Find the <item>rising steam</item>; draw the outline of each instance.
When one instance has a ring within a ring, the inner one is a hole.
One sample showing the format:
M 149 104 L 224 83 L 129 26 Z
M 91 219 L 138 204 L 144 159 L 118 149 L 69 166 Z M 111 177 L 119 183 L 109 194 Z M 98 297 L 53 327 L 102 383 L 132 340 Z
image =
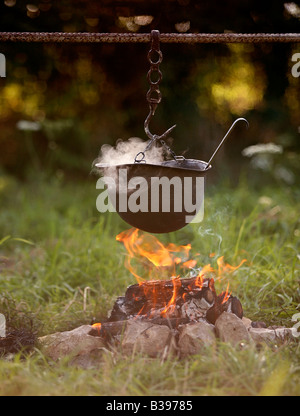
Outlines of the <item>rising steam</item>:
M 135 157 L 138 153 L 144 151 L 148 143 L 139 138 L 134 137 L 124 141 L 120 139 L 117 141 L 115 147 L 108 144 L 104 144 L 101 148 L 100 156 L 94 161 L 93 165 L 94 167 L 100 164 L 102 168 L 107 168 L 119 165 L 128 164 L 134 163 Z M 164 161 L 163 148 L 153 145 L 145 154 L 145 158 L 147 163 L 152 164 L 159 164 Z

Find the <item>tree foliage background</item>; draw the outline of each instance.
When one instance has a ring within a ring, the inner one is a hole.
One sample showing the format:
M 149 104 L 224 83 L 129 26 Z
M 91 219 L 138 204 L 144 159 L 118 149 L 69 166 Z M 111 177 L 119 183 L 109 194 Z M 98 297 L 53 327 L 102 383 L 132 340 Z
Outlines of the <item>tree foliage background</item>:
M 59 177 L 88 175 L 92 163 L 104 143 L 114 144 L 116 140 L 136 136 L 146 139 L 142 124 L 148 112 L 145 96 L 148 88 L 146 77 L 148 69 L 147 55 L 149 44 L 67 44 L 0 43 L 0 52 L 6 56 L 6 78 L 0 78 L 0 168 L 4 171 L 22 178 L 30 171 L 45 171 Z M 297 182 L 300 123 L 300 78 L 294 78 L 291 73 L 293 53 L 300 52 L 299 44 L 283 44 L 244 44 L 210 45 L 161 44 L 164 59 L 162 64 L 163 80 L 161 87 L 163 98 L 151 126 L 153 131 L 159 133 L 176 123 L 177 127 L 173 134 L 173 149 L 189 157 L 207 160 L 234 119 L 238 117 L 247 117 L 251 127 L 247 132 L 242 127 L 236 130 L 216 160 L 216 175 L 227 173 L 235 177 L 249 161 L 240 152 L 249 145 L 272 142 L 283 147 L 284 154 L 277 160 L 264 160 L 256 164 L 258 171 L 250 170 L 251 175 L 266 173 L 271 176 L 277 166 L 277 179 L 291 184 Z M 229 1 L 181 0 L 149 1 L 131 0 L 75 1 L 65 0 L 57 2 L 49 0 L 27 1 L 6 0 L 0 2 L 0 31 L 65 32 L 149 32 L 155 28 L 164 33 L 174 32 L 201 33 L 222 33 L 228 31 L 247 33 L 277 33 L 300 32 L 300 3 L 264 0 Z M 24 120 L 34 124 L 24 124 Z

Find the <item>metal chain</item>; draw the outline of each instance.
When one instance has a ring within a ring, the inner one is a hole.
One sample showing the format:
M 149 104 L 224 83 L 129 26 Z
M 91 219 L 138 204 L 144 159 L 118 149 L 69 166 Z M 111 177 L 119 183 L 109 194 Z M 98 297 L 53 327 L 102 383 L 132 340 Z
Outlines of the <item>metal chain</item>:
M 151 35 L 151 47 L 148 53 L 147 57 L 150 64 L 150 69 L 147 74 L 147 79 L 150 85 L 150 87 L 146 95 L 149 106 L 149 113 L 144 123 L 144 129 L 146 134 L 150 140 L 144 151 L 138 153 L 135 157 L 134 162 L 137 163 L 146 163 L 145 152 L 150 149 L 155 142 L 159 141 L 162 145 L 172 156 L 176 161 L 176 155 L 165 142 L 164 140 L 177 125 L 174 125 L 161 135 L 152 134 L 149 129 L 149 124 L 156 111 L 158 105 L 162 99 L 162 95 L 159 87 L 162 80 L 162 73 L 160 70 L 159 65 L 162 63 L 163 57 L 160 47 L 160 32 L 157 30 L 152 30 Z
M 157 105 L 161 102 L 162 96 L 160 91 L 159 86 L 162 80 L 162 73 L 159 68 L 159 65 L 162 63 L 163 57 L 162 53 L 160 49 L 160 41 L 159 43 L 160 34 L 158 30 L 153 30 L 151 33 L 152 39 L 151 48 L 148 53 L 147 57 L 150 64 L 150 69 L 147 74 L 147 79 L 150 85 L 150 87 L 147 93 L 146 98 L 150 106 L 153 107 L 153 111 L 155 112 Z M 157 79 L 155 81 L 153 78 L 153 74 L 156 74 Z M 157 58 L 155 61 L 155 57 Z

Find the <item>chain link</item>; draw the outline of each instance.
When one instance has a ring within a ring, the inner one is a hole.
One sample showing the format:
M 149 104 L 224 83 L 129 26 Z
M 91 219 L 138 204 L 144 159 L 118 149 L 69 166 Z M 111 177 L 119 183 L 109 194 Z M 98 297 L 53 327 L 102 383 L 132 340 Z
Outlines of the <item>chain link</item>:
M 164 140 L 177 125 L 173 126 L 160 136 L 150 132 L 149 127 L 150 122 L 154 115 L 158 105 L 162 99 L 162 95 L 159 87 L 162 80 L 162 73 L 159 66 L 162 63 L 163 57 L 160 47 L 160 32 L 157 30 L 152 30 L 151 35 L 151 47 L 148 53 L 147 57 L 150 64 L 150 69 L 147 74 L 147 79 L 150 86 L 146 96 L 147 101 L 149 105 L 149 113 L 144 123 L 144 129 L 146 134 L 150 140 L 143 152 L 139 152 L 135 157 L 134 163 L 146 163 L 145 152 L 150 149 L 155 142 L 159 141 L 161 144 L 172 156 L 176 161 L 176 155 L 165 142 Z
M 158 30 L 153 30 L 151 33 L 152 40 L 150 52 L 149 50 L 147 57 L 150 64 L 150 69 L 147 74 L 147 79 L 150 85 L 150 87 L 147 93 L 146 98 L 149 104 L 150 110 L 153 108 L 153 113 L 155 112 L 157 105 L 161 102 L 162 96 L 160 91 L 159 86 L 162 80 L 162 73 L 160 70 L 159 65 L 162 63 L 163 57 L 162 53 L 160 49 L 160 44 L 159 40 L 160 34 Z M 156 74 L 157 79 L 155 81 L 153 78 L 153 74 Z M 157 60 L 154 59 L 156 54 Z

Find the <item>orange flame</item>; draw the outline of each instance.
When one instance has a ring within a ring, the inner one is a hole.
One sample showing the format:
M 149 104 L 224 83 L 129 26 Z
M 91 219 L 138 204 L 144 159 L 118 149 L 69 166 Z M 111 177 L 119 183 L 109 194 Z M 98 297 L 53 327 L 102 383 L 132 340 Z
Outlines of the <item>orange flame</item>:
M 212 265 L 208 264 L 203 267 L 196 277 L 195 285 L 202 289 L 203 285 L 204 278 L 205 278 L 207 274 L 214 272 L 214 269 L 210 266 Z
M 92 328 L 96 329 L 98 332 L 99 335 L 100 333 L 102 324 L 100 323 L 96 323 L 92 325 Z
M 145 279 L 141 274 L 145 274 L 146 269 L 149 273 L 148 277 L 152 280 L 161 280 L 165 278 L 170 279 L 170 276 L 176 276 L 176 267 L 185 268 L 195 268 L 197 261 L 193 259 L 189 259 L 191 248 L 191 244 L 183 245 L 176 245 L 172 243 L 165 246 L 155 237 L 147 233 L 141 233 L 140 230 L 132 228 L 117 235 L 116 240 L 123 243 L 128 253 L 125 264 L 128 269 L 136 278 L 139 284 L 142 285 Z M 225 276 L 241 267 L 246 262 L 246 258 L 237 266 L 232 266 L 224 261 L 224 256 L 217 258 L 217 269 L 215 269 L 209 264 L 205 265 L 199 272 L 195 280 L 194 285 L 202 289 L 205 278 L 211 277 L 210 285 L 214 285 L 214 276 L 220 281 Z M 176 306 L 176 300 L 181 285 L 180 276 L 172 277 L 173 291 L 171 299 L 166 304 L 161 313 L 161 317 L 173 312 Z M 148 290 L 152 291 L 151 296 L 153 300 L 153 304 L 155 307 L 157 295 L 155 286 L 143 284 L 144 293 L 148 296 Z M 229 292 L 229 282 L 226 291 L 221 294 L 223 298 L 222 303 L 226 303 L 231 295 Z M 143 315 L 144 305 L 138 314 Z M 211 253 L 210 257 L 215 256 L 215 253 Z M 138 259 L 138 264 L 134 261 Z M 143 268 L 142 272 L 138 271 Z
M 181 282 L 179 277 L 174 277 L 172 278 L 173 288 L 173 292 L 172 297 L 166 306 L 161 313 L 161 316 L 166 316 L 169 312 L 171 313 L 173 312 L 175 307 L 176 307 L 176 300 L 178 292 L 178 290 L 181 286 Z
M 189 260 L 183 263 L 182 266 L 182 267 L 189 268 L 194 268 L 196 266 L 197 262 L 196 260 L 192 259 L 190 260 Z
M 136 258 L 140 259 L 143 258 L 147 260 L 147 265 L 150 270 L 150 275 L 149 277 L 153 279 L 153 267 L 156 268 L 157 274 L 161 276 L 166 268 L 168 277 L 175 274 L 175 266 L 188 260 L 191 248 L 191 244 L 178 246 L 172 243 L 165 246 L 155 237 L 149 234 L 144 233 L 140 234 L 138 229 L 131 229 L 118 234 L 115 240 L 122 242 L 127 250 L 128 254 L 125 265 L 129 270 L 137 279 L 138 283 L 140 283 L 144 280 L 138 273 L 136 269 L 132 264 L 132 260 Z M 188 263 L 185 267 L 191 267 Z M 193 262 L 192 264 L 197 264 Z
M 229 293 L 229 282 L 228 282 L 226 291 L 221 293 L 222 298 L 223 296 L 222 304 L 225 304 L 229 299 L 231 295 L 231 293 Z
M 234 271 L 240 268 L 247 260 L 245 259 L 244 258 L 238 266 L 232 266 L 224 261 L 224 256 L 222 256 L 217 259 L 218 271 L 218 276 L 221 277 L 224 275 Z

